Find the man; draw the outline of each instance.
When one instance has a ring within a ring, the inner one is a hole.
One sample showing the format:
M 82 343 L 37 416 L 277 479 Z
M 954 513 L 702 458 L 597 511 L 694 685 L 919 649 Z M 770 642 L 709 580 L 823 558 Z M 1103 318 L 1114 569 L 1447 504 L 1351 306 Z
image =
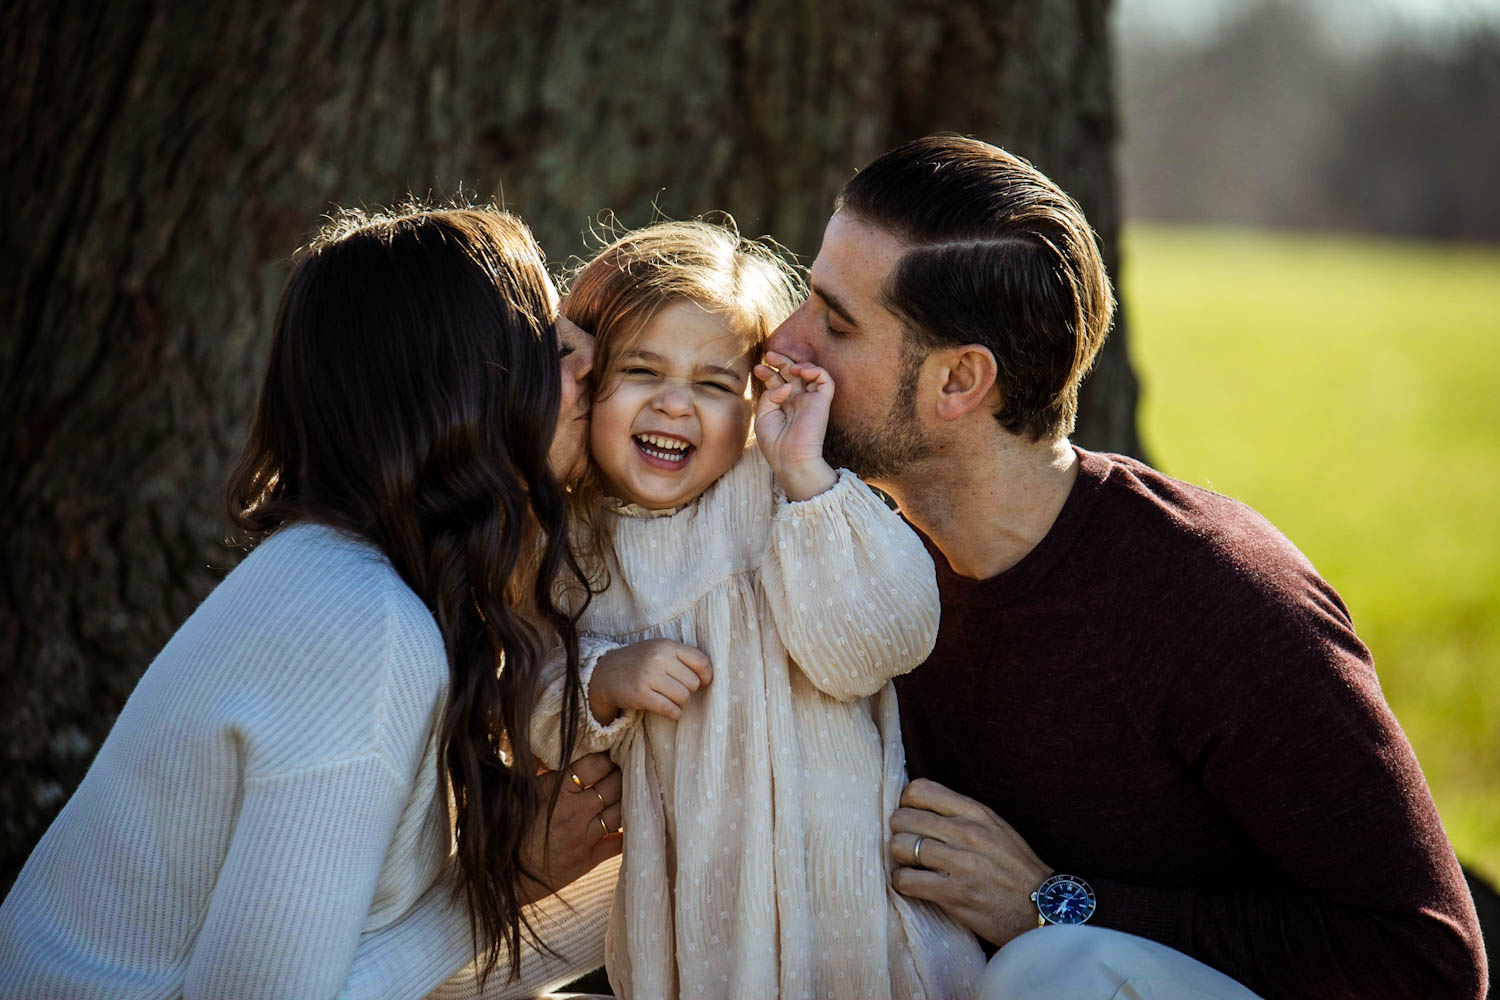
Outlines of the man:
M 1004 997 L 1483 997 L 1487 972 L 1474 908 L 1411 749 L 1381 696 L 1373 666 L 1339 598 L 1291 543 L 1246 506 L 1166 477 L 1136 461 L 1070 446 L 1078 389 L 1110 327 L 1114 301 L 1093 234 L 1076 203 L 1029 164 L 978 140 L 933 135 L 885 154 L 845 185 L 811 271 L 811 298 L 771 337 L 770 351 L 825 367 L 837 383 L 825 453 L 888 492 L 928 542 L 938 567 L 944 619 L 932 658 L 897 684 L 912 781 L 891 824 L 896 890 L 940 905 L 999 950 L 985 985 Z

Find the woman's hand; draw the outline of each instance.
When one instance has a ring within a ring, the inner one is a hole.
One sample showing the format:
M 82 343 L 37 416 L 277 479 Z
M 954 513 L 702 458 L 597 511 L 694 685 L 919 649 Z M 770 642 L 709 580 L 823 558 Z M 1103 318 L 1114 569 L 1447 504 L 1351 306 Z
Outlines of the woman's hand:
M 534 902 L 572 883 L 605 860 L 621 853 L 621 773 L 604 753 L 595 753 L 580 758 L 566 769 L 541 773 L 544 802 L 560 782 L 561 790 L 549 825 L 542 816 L 530 832 L 522 854 L 529 868 L 541 874 L 543 883 L 523 881 L 521 894 L 524 902 Z
M 837 474 L 823 457 L 823 443 L 835 388 L 832 378 L 824 369 L 810 363 L 793 361 L 783 355 L 768 350 L 765 363 L 755 366 L 754 373 L 766 386 L 757 406 L 756 425 L 757 442 L 789 500 L 798 501 L 807 500 L 832 487 L 837 482 Z
M 649 711 L 675 721 L 679 718 L 692 693 L 711 682 L 714 673 L 709 658 L 697 648 L 668 639 L 660 638 L 638 642 L 609 652 L 600 657 L 588 684 L 588 699 L 590 711 L 601 725 L 609 725 L 622 709 L 628 708 Z

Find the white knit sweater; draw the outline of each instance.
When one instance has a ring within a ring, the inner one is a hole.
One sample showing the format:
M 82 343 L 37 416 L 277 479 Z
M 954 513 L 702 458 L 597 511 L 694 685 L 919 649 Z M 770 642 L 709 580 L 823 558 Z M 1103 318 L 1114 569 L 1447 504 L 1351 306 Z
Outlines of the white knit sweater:
M 679 722 L 630 711 L 604 729 L 588 718 L 581 751 L 609 747 L 624 776 L 625 859 L 610 921 L 607 965 L 617 994 L 646 1000 L 667 997 L 962 997 L 970 995 L 985 963 L 976 939 L 928 905 L 898 895 L 889 887 L 888 821 L 906 781 L 895 693 L 889 679 L 918 665 L 932 648 L 939 617 L 933 563 L 915 534 L 850 472 L 812 500 L 792 504 L 774 494 L 770 469 L 753 443 L 738 463 L 694 504 L 668 517 L 619 516 L 614 523 L 609 589 L 587 608 L 582 624 L 609 644 L 586 643 L 588 677 L 606 647 L 662 636 L 699 647 L 713 660 L 714 681 L 693 695 Z M 560 686 L 555 682 L 537 710 L 537 752 L 553 759 Z
M 449 842 L 439 805 L 434 732 L 447 694 L 447 663 L 440 634 L 429 611 L 376 549 L 324 527 L 298 524 L 274 534 L 232 571 L 178 631 L 143 675 L 82 783 L 32 854 L 0 910 L 0 998 L 42 998 L 415 998 L 439 988 L 441 997 L 476 996 L 467 911 L 452 901 L 444 878 Z M 503 965 L 486 984 L 491 996 L 529 995 L 600 964 L 607 905 L 618 866 L 610 863 L 567 890 L 572 912 L 555 897 L 532 908 L 539 930 L 565 959 L 526 952 L 521 983 L 507 984 Z

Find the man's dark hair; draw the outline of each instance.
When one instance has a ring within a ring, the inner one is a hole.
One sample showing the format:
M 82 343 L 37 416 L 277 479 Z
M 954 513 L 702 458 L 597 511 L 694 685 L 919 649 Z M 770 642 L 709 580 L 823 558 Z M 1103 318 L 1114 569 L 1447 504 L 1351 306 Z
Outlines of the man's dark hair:
M 981 344 L 994 354 L 1003 401 L 996 417 L 1006 430 L 1038 441 L 1061 439 L 1075 426 L 1078 390 L 1110 328 L 1115 302 L 1095 237 L 1078 204 L 1030 163 L 986 142 L 954 135 L 933 135 L 899 146 L 860 171 L 842 189 L 835 207 L 893 234 L 909 247 L 891 274 L 884 292 L 885 303 L 904 323 L 909 344 L 929 350 L 942 345 Z

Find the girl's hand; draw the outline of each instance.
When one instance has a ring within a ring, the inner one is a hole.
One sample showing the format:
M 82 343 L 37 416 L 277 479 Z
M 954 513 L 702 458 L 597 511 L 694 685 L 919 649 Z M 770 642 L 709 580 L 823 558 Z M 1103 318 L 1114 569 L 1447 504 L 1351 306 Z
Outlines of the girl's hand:
M 837 480 L 837 474 L 822 456 L 823 442 L 835 387 L 831 376 L 823 369 L 810 363 L 794 361 L 778 353 L 767 351 L 765 363 L 756 366 L 753 373 L 766 385 L 757 406 L 756 431 L 758 445 L 789 499 L 795 501 L 807 500 L 833 486 Z
M 712 681 L 713 671 L 709 658 L 698 649 L 669 639 L 660 638 L 643 641 L 611 651 L 600 657 L 588 685 L 588 699 L 590 710 L 601 725 L 607 725 L 616 718 L 620 710 L 630 708 L 649 711 L 675 721 L 679 718 L 692 693 Z

